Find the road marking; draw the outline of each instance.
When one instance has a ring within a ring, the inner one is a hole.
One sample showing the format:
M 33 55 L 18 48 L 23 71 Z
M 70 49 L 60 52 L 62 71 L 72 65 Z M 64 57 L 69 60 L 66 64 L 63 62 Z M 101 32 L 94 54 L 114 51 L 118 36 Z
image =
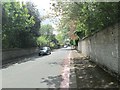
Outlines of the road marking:
M 71 51 L 65 60 L 64 61 L 63 63 L 64 67 L 63 65 L 62 75 L 62 79 L 63 79 L 61 83 L 60 88 L 69 88 L 69 84 L 70 80 L 69 82 L 70 72 L 70 61 Z

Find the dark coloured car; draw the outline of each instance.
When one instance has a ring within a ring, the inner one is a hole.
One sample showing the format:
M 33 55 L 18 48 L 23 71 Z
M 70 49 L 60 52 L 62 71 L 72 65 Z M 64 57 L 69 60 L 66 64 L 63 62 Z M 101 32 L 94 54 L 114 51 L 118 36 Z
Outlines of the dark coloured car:
M 47 55 L 51 54 L 51 50 L 50 47 L 43 47 L 41 48 L 40 48 L 39 52 L 39 56 L 42 55 Z

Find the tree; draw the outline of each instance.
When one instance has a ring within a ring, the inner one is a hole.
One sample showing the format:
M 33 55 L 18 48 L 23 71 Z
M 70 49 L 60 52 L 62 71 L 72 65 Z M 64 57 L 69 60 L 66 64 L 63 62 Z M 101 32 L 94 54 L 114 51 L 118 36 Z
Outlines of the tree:
M 57 44 L 58 41 L 57 41 L 57 39 L 55 38 L 55 35 L 53 34 L 53 28 L 52 25 L 49 24 L 46 24 L 46 25 L 41 25 L 40 32 L 41 33 L 41 36 L 37 39 L 37 43 L 39 46 L 44 46 L 45 45 L 45 46 L 51 46 L 52 45 L 52 46 L 55 46 L 55 44 Z M 53 45 L 54 44 L 54 45 Z
M 2 42 L 3 42 L 2 44 L 3 48 L 16 48 L 14 47 L 21 48 L 25 48 L 36 46 L 36 37 L 32 31 L 31 33 L 31 27 L 35 27 L 35 28 L 34 31 L 38 31 L 38 28 L 36 28 L 35 25 L 36 22 L 34 18 L 35 18 L 34 16 L 30 16 L 29 11 L 26 7 L 26 5 L 22 3 L 21 5 L 19 2 L 4 2 L 2 5 Z
M 34 17 L 35 24 L 33 25 L 35 26 L 30 27 L 30 31 L 33 33 L 34 33 L 35 36 L 39 36 L 40 35 L 39 30 L 41 26 L 40 23 L 41 23 L 41 19 L 38 9 L 36 9 L 35 5 L 33 3 L 29 2 L 26 3 L 26 7 L 28 10 L 28 12 L 30 16 L 28 17 L 30 18 Z
M 45 36 L 41 36 L 37 38 L 37 43 L 39 47 L 42 46 L 47 46 L 48 42 L 48 41 Z
M 96 32 L 97 31 L 102 30 L 102 29 L 118 22 L 120 22 L 119 11 L 119 3 L 117 2 L 66 2 L 68 3 L 64 2 L 55 2 L 57 3 L 52 3 L 52 7 L 54 11 L 56 16 L 61 15 L 62 19 L 61 18 L 62 27 L 66 26 L 66 25 L 68 26 L 70 31 L 74 33 L 75 31 L 79 37 L 82 38 L 86 36 L 90 35 Z
M 63 44 L 64 43 L 63 34 L 59 33 L 60 34 L 56 35 L 56 39 L 58 40 L 59 44 Z
M 53 27 L 49 24 L 44 24 L 46 25 L 42 25 L 40 29 L 40 30 L 41 35 L 43 35 L 47 37 L 51 36 L 53 33 Z

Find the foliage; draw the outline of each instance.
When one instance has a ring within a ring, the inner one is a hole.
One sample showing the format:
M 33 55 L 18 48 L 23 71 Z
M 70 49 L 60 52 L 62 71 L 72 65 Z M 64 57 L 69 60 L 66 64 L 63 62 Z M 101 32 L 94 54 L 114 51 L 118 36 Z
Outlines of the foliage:
M 69 28 L 72 27 L 74 27 L 75 24 L 76 29 L 75 27 L 75 33 L 81 38 L 85 37 L 86 36 L 90 35 L 95 32 L 107 27 L 120 21 L 119 12 L 120 14 L 119 7 L 119 3 L 117 2 L 62 2 L 58 1 L 60 2 L 52 3 L 52 5 L 56 16 L 60 15 L 62 17 L 61 22 L 61 27 L 67 26 L 70 27 L 67 29 L 71 30 Z M 70 24 L 72 23 L 70 22 L 74 22 L 74 24 Z
M 57 36 L 56 34 L 56 39 L 58 40 L 60 44 L 63 44 L 64 40 L 63 41 L 63 36 L 60 32 Z
M 45 36 L 41 36 L 37 38 L 37 44 L 40 46 L 44 46 L 48 44 L 48 41 Z
M 64 45 L 65 44 L 67 39 L 69 39 L 68 33 L 69 31 L 69 26 L 67 25 L 62 25 L 63 23 L 61 21 L 61 25 L 60 25 L 58 30 L 59 34 L 55 36 L 57 37 L 56 38 L 59 42 L 59 44 Z
M 53 27 L 49 24 L 45 24 L 47 25 L 41 25 L 40 31 L 41 35 L 37 40 L 37 44 L 40 46 L 46 46 L 55 47 L 53 46 L 57 45 L 58 42 L 54 34 L 53 33 Z
M 60 45 L 64 45 L 66 42 L 68 36 L 65 35 L 67 34 L 62 32 L 60 33 L 57 35 L 56 34 L 56 39 L 57 39 Z
M 2 43 L 3 48 L 16 48 L 14 47 L 20 48 L 24 48 L 36 46 L 36 36 L 34 32 L 37 32 L 40 25 L 40 24 L 39 22 L 39 26 L 37 22 L 38 28 L 35 26 L 37 21 L 36 20 L 35 18 L 36 14 L 35 12 L 33 15 L 30 15 L 30 11 L 27 7 L 26 4 L 21 3 L 17 2 L 4 2 L 2 5 Z M 36 10 L 33 11 L 36 12 Z M 33 28 L 34 26 L 34 30 Z
M 40 31 L 41 35 L 49 37 L 49 36 L 53 34 L 53 27 L 49 24 L 44 24 L 46 25 L 42 25 L 40 29 Z
M 31 27 L 30 26 L 30 30 L 33 34 L 34 32 L 34 35 L 39 36 L 40 35 L 39 31 L 40 27 L 41 19 L 38 9 L 36 9 L 35 5 L 33 3 L 29 2 L 28 3 L 27 1 L 26 6 L 28 10 L 28 12 L 30 16 L 29 18 L 34 17 L 35 24 Z
M 75 45 L 75 40 L 70 40 L 70 44 L 72 45 Z

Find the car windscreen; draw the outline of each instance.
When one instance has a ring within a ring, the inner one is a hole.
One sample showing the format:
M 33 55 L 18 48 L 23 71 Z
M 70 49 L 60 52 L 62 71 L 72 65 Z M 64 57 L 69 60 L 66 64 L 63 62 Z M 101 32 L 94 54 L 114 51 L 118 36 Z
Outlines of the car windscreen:
M 45 47 L 43 47 L 39 50 L 47 50 L 49 48 Z

